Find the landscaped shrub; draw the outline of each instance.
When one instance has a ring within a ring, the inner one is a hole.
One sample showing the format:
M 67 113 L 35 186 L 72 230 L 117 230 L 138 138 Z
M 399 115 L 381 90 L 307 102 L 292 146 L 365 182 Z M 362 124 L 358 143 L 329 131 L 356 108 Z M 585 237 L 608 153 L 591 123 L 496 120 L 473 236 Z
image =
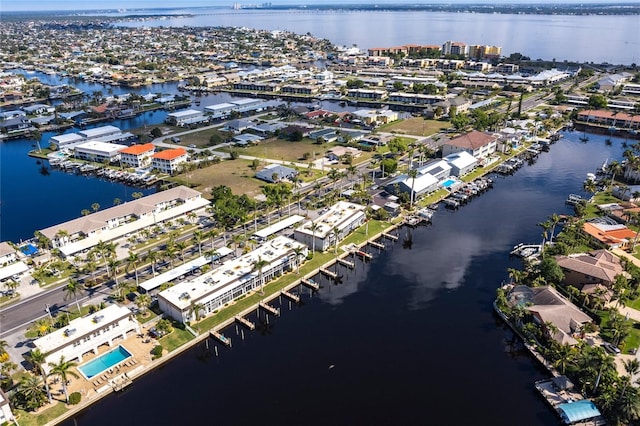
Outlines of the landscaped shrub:
M 81 400 L 81 393 L 79 392 L 74 392 L 69 395 L 69 404 L 72 405 L 77 405 Z
M 160 358 L 162 356 L 163 348 L 161 345 L 156 345 L 151 351 L 153 358 L 154 359 Z

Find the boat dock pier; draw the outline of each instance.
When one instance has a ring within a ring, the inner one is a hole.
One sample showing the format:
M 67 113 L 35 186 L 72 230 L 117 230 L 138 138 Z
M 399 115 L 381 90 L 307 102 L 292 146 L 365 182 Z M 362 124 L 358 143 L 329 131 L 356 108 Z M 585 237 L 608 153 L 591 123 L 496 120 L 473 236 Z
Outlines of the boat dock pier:
M 376 248 L 383 250 L 385 248 L 384 244 L 374 241 L 368 241 L 368 244 Z
M 264 310 L 268 313 L 274 316 L 280 316 L 280 310 L 264 302 L 260 302 L 258 306 Z
M 240 316 L 235 316 L 234 318 L 236 322 L 240 324 L 250 330 L 254 330 L 255 328 L 255 324 L 244 317 Z
M 356 252 L 355 250 L 355 254 L 361 257 L 366 260 L 370 260 L 374 257 L 372 255 L 366 252 L 361 250 L 357 250 Z
M 337 264 L 338 263 L 349 268 L 350 269 L 354 269 L 355 265 L 354 262 L 352 262 L 342 258 L 338 258 L 337 260 Z
M 321 268 L 319 271 L 323 274 L 335 280 L 338 276 L 338 274 L 325 268 Z
M 418 225 L 422 222 L 423 218 L 422 218 L 418 216 L 407 216 L 404 220 L 404 224 L 409 226 L 414 227 Z
M 320 287 L 316 282 L 311 279 L 305 280 L 307 279 L 301 279 L 301 283 L 306 286 L 316 291 L 318 291 Z
M 212 330 L 211 332 L 210 330 L 210 336 L 220 342 L 231 349 L 232 345 L 231 339 L 225 336 L 221 333 L 217 331 Z
M 283 290 L 279 293 L 294 302 L 297 303 L 301 302 L 300 301 L 300 297 L 285 290 Z
M 398 236 L 386 233 L 381 233 L 382 237 L 386 238 L 393 241 L 397 241 L 399 238 Z

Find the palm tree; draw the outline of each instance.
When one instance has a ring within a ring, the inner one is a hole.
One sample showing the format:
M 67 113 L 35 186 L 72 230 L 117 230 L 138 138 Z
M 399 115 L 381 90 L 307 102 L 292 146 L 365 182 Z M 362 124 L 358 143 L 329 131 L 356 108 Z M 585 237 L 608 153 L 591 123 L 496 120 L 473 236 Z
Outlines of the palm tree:
M 194 242 L 198 247 L 199 256 L 202 256 L 202 248 L 203 234 L 201 231 L 197 230 L 193 232 L 193 240 Z
M 154 277 L 156 276 L 156 269 L 155 271 L 156 264 L 159 258 L 159 255 L 157 251 L 153 250 L 149 250 L 146 255 L 144 260 L 150 262 L 152 268 L 152 272 Z
M 334 243 L 334 253 L 337 254 L 337 250 L 339 238 L 339 229 L 336 227 L 334 227 L 332 231 L 335 240 Z
M 108 260 L 115 251 L 117 244 L 110 243 L 106 243 L 101 240 L 94 246 L 98 251 L 103 259 L 107 270 L 107 275 L 111 275 L 110 272 Z
M 612 186 L 614 182 L 616 175 L 622 174 L 624 171 L 623 167 L 618 161 L 614 160 L 609 163 L 608 167 L 608 171 L 612 174 L 611 181 L 610 185 Z
M 65 294 L 63 299 L 66 300 L 73 297 L 77 306 L 78 313 L 82 312 L 78 300 L 78 293 L 81 293 L 82 288 L 78 281 L 72 278 L 70 278 L 67 284 L 63 290 Z
M 51 403 L 52 399 L 47 379 L 47 375 L 44 370 L 43 366 L 46 362 L 46 358 L 45 354 L 40 351 L 41 350 L 37 348 L 32 350 L 28 353 L 27 357 L 29 361 L 32 365 L 36 374 L 42 376 L 45 386 L 48 398 Z
M 258 270 L 259 272 L 260 286 L 260 290 L 261 294 L 264 294 L 263 287 L 264 282 L 263 277 L 263 268 L 271 263 L 265 260 L 260 256 L 258 256 L 258 260 L 254 261 L 252 270 Z
M 312 221 L 310 225 L 310 229 L 312 232 L 312 253 L 315 253 L 315 244 L 316 240 L 315 239 L 316 232 L 320 227 L 320 225 Z
M 201 311 L 205 310 L 205 306 L 201 303 L 195 302 L 193 302 L 190 307 L 191 315 L 195 315 L 195 320 L 196 322 L 200 321 L 201 315 Z
M 50 368 L 52 366 L 50 374 L 53 375 L 58 376 L 61 380 L 67 404 L 69 403 L 69 398 L 67 390 L 67 380 L 68 376 L 76 378 L 80 377 L 73 371 L 71 369 L 77 366 L 77 363 L 73 361 L 65 361 L 62 355 L 58 364 L 53 363 L 49 363 Z
M 555 230 L 561 219 L 559 215 L 555 213 L 554 213 L 550 216 L 549 220 L 552 226 L 550 236 L 550 241 L 552 242 L 554 238 L 555 234 Z
M 410 208 L 411 210 L 413 209 L 414 197 L 414 193 L 415 179 L 416 179 L 418 175 L 418 171 L 416 169 L 412 169 L 408 171 L 408 177 L 412 179 L 411 190 Z
M 296 259 L 296 267 L 298 276 L 300 273 L 300 269 L 299 271 L 300 265 L 300 257 L 303 253 L 304 252 L 304 248 L 300 246 L 294 246 L 292 249 Z
M 144 293 L 139 295 L 136 299 L 136 303 L 141 310 L 142 314 L 146 314 L 147 310 L 151 303 L 151 298 L 148 293 Z
M 26 376 L 21 379 L 18 389 L 18 392 L 24 397 L 28 410 L 35 410 L 40 407 L 45 403 L 46 397 L 42 389 L 41 378 L 34 376 Z
M 214 242 L 215 238 L 219 235 L 219 230 L 216 228 L 211 228 L 207 233 L 207 238 L 211 239 L 210 240 L 211 245 L 211 249 L 215 248 L 214 247 Z
M 176 246 L 177 250 L 179 250 L 181 259 L 184 265 L 185 261 L 184 254 L 185 249 L 186 251 L 187 245 L 186 241 L 183 240 L 178 242 L 177 241 Z
M 556 361 L 554 362 L 554 366 L 561 369 L 561 373 L 564 374 L 567 366 L 573 363 L 574 355 L 573 348 L 568 345 L 559 345 L 556 355 Z
M 127 272 L 131 266 L 132 268 L 133 266 L 134 270 L 136 283 L 136 288 L 139 284 L 138 274 L 138 270 L 137 270 L 140 259 L 138 254 L 130 250 L 128 253 L 127 264 Z

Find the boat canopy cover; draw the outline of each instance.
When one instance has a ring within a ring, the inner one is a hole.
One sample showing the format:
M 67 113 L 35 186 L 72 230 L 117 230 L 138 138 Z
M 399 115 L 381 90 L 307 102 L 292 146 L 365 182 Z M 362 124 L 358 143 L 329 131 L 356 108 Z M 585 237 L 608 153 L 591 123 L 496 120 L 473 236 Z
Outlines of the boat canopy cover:
M 593 402 L 589 400 L 581 400 L 578 401 L 560 404 L 557 407 L 564 422 L 568 424 L 600 416 L 601 414 Z

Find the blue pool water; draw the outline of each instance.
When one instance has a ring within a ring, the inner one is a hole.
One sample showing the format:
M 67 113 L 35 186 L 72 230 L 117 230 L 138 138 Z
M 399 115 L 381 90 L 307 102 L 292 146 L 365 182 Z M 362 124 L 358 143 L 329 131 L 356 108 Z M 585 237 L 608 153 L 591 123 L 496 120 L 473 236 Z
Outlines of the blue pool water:
M 20 248 L 20 249 L 25 255 L 30 256 L 34 255 L 38 253 L 38 248 L 32 244 L 28 244 Z
M 449 179 L 447 180 L 440 185 L 444 188 L 448 188 L 455 183 L 455 180 L 451 179 Z
M 120 346 L 116 348 L 77 368 L 88 380 L 108 369 L 128 358 L 132 356 L 124 347 Z

